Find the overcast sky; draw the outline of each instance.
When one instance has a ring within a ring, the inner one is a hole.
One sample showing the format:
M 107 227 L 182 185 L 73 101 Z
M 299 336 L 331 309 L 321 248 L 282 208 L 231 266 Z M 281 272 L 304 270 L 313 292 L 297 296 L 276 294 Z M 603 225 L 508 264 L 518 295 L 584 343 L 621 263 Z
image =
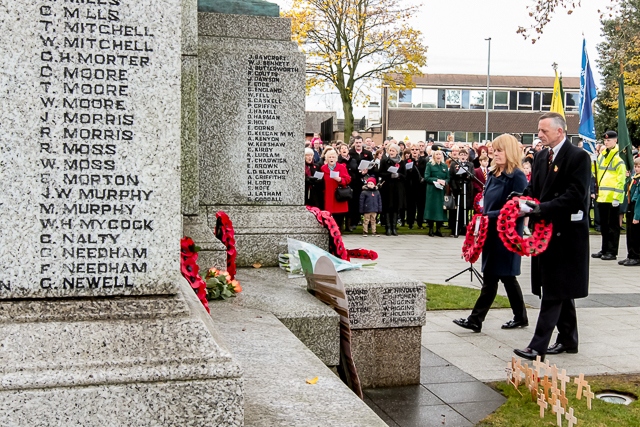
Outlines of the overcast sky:
M 566 76 L 576 77 L 580 75 L 582 38 L 584 33 L 596 85 L 600 87 L 600 74 L 596 63 L 597 55 L 596 45 L 602 41 L 598 9 L 604 10 L 611 0 L 582 0 L 582 6 L 569 15 L 564 10 L 559 10 L 547 26 L 541 39 L 534 44 L 515 32 L 519 26 L 528 26 L 533 22 L 525 6 L 534 4 L 530 0 L 423 0 L 423 5 L 411 24 L 423 32 L 425 43 L 428 47 L 426 73 L 478 74 L 487 75 L 488 42 L 484 39 L 491 37 L 491 52 L 490 75 L 514 75 L 553 76 L 552 63 L 557 63 L 559 72 Z M 342 118 L 341 105 L 333 100 L 331 94 L 316 94 L 307 98 L 307 110 L 337 110 Z M 291 0 L 271 0 L 286 10 Z M 355 117 L 362 117 L 366 110 L 358 107 Z

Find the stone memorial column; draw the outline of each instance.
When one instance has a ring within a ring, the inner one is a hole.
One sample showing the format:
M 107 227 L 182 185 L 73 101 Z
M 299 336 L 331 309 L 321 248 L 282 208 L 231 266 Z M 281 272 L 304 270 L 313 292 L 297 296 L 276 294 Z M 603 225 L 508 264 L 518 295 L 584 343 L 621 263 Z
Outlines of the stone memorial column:
M 305 57 L 291 40 L 291 20 L 270 16 L 260 16 L 253 16 L 203 12 L 198 13 L 198 50 L 199 72 L 198 92 L 199 118 L 199 201 L 202 214 L 206 214 L 209 227 L 215 227 L 215 212 L 224 210 L 235 224 L 238 266 L 249 266 L 257 262 L 267 267 L 277 265 L 277 254 L 286 251 L 286 238 L 291 237 L 315 244 L 326 249 L 328 245 L 328 235 L 304 206 L 304 149 Z M 201 0 L 199 10 L 225 10 L 239 6 L 232 1 L 225 9 Z
M 2 60 L 0 107 L 0 336 L 0 405 L 4 425 L 242 425 L 242 387 L 240 370 L 213 334 L 210 320 L 179 272 L 179 240 L 181 236 L 180 150 L 181 72 L 181 0 L 146 1 L 114 0 L 95 1 L 5 0 L 0 5 L 0 48 Z

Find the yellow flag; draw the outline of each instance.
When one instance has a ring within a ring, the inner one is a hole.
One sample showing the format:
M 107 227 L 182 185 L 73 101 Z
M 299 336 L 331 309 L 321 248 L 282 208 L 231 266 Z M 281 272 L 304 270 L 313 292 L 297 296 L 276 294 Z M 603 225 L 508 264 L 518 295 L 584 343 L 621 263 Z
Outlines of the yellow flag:
M 557 71 L 555 71 L 555 77 L 553 91 L 551 106 L 550 111 L 558 113 L 565 117 L 565 114 L 563 106 L 562 94 L 560 82 Z

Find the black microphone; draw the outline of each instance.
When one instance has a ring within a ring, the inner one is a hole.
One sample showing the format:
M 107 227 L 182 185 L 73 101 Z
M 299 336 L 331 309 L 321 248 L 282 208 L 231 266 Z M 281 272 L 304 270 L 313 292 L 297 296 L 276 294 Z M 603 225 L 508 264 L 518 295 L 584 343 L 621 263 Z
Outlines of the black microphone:
M 445 146 L 443 143 L 435 142 L 431 145 L 431 149 L 434 151 L 436 151 L 451 152 L 451 149 L 446 147 Z

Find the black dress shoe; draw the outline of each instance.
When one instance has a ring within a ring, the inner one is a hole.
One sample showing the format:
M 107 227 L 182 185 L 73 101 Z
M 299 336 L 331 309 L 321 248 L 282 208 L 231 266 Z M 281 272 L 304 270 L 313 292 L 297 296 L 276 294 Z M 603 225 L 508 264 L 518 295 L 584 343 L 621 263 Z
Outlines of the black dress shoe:
M 638 259 L 627 259 L 625 263 L 622 265 L 627 266 L 636 266 L 640 265 L 640 260 Z
M 522 327 L 526 327 L 529 325 L 527 320 L 522 320 L 518 321 L 514 320 L 510 320 L 502 325 L 501 328 L 504 329 L 512 329 Z
M 616 260 L 617 258 L 618 257 L 612 254 L 608 254 L 607 252 L 607 254 L 603 254 L 600 258 L 602 260 Z
M 544 362 L 545 355 L 539 353 L 535 350 L 530 348 L 526 348 L 524 349 L 514 349 L 514 353 L 520 357 L 530 360 L 536 360 L 537 356 L 540 356 L 542 362 L 543 360 Z
M 591 255 L 592 258 L 600 258 L 604 255 L 602 251 L 600 251 Z
M 555 343 L 547 349 L 547 354 L 556 355 L 564 352 L 573 354 L 578 353 L 578 347 L 568 347 L 563 344 L 559 343 Z
M 466 329 L 469 329 L 477 333 L 481 332 L 481 326 L 469 321 L 470 320 L 463 318 L 459 318 L 461 319 L 456 319 L 452 322 L 459 326 Z
M 620 265 L 624 265 L 629 259 L 630 258 L 625 258 L 625 259 L 618 261 L 619 266 Z

